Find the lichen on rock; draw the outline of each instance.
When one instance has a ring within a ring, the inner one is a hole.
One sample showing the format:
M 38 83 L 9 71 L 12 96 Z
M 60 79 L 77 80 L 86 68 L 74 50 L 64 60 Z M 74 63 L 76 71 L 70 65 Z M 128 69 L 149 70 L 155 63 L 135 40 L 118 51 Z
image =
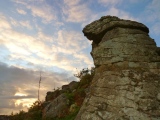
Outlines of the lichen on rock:
M 95 74 L 90 87 L 89 93 L 85 99 L 81 108 L 75 120 L 120 120 L 118 119 L 125 120 L 123 119 L 132 120 L 159 120 L 160 118 L 160 59 L 160 51 L 153 39 L 148 36 L 149 30 L 144 24 L 133 21 L 120 19 L 114 16 L 104 16 L 88 25 L 83 29 L 83 33 L 89 40 L 93 40 L 92 49 L 91 53 L 96 67 Z

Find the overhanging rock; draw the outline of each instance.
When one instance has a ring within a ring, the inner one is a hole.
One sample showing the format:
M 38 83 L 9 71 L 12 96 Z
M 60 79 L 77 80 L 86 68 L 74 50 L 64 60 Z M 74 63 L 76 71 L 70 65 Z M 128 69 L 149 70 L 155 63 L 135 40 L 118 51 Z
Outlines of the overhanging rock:
M 96 21 L 93 22 L 85 27 L 83 30 L 84 35 L 90 40 L 93 40 L 91 53 L 96 67 L 95 71 L 95 75 L 92 81 L 90 88 L 90 92 L 85 99 L 81 108 L 75 120 L 140 120 L 160 120 L 160 61 L 160 54 L 159 49 L 153 39 L 148 36 L 149 30 L 146 26 L 140 23 L 134 21 L 119 19 L 118 17 L 110 16 L 105 16 Z

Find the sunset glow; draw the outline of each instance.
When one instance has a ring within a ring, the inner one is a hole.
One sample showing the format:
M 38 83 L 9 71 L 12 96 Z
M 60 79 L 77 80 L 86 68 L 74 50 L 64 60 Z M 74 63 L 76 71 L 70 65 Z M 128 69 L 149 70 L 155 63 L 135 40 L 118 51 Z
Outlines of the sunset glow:
M 19 99 L 21 100 L 16 100 L 15 102 L 15 106 L 23 105 L 21 106 L 26 107 L 28 108 L 32 106 L 31 105 L 38 99 Z
M 22 93 L 16 93 L 15 96 L 28 96 L 26 94 Z

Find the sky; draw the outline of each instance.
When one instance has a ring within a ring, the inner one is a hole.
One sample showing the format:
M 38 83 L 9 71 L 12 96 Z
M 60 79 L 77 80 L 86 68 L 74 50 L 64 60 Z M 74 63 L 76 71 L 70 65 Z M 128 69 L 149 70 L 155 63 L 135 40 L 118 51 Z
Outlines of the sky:
M 120 18 L 132 20 L 140 22 L 146 25 L 150 30 L 149 36 L 154 39 L 160 48 L 160 0 L 0 0 L 0 102 L 0 114 L 9 114 L 18 112 L 20 110 L 26 110 L 37 98 L 38 83 L 40 76 L 40 72 L 41 70 L 42 79 L 40 91 L 40 100 L 44 101 L 47 91 L 53 91 L 54 88 L 57 88 L 74 80 L 78 80 L 72 75 L 85 68 L 90 68 L 94 66 L 90 53 L 91 49 L 91 42 L 85 38 L 82 32 L 83 27 L 102 16 L 110 15 L 117 16 Z

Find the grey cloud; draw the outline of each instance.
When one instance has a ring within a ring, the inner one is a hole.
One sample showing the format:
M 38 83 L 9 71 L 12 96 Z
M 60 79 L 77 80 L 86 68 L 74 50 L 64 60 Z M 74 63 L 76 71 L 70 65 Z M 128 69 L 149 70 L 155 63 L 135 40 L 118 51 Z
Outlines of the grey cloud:
M 0 99 L 25 99 L 28 98 L 26 99 L 31 98 L 35 98 L 35 96 L 33 95 L 30 95 L 26 96 L 0 96 Z
M 7 66 L 9 65 L 2 63 L 4 62 L 0 62 L 0 105 L 0 114 L 9 114 L 13 111 L 17 111 L 23 109 L 24 109 L 23 104 L 15 105 L 15 101 L 19 100 L 30 99 L 37 99 L 37 95 L 39 76 L 39 71 L 37 71 L 21 68 L 16 67 L 12 66 Z M 45 99 L 46 92 L 51 91 L 55 88 L 60 87 L 64 84 L 68 83 L 66 82 L 67 80 L 70 81 L 75 80 L 75 78 L 67 73 L 68 72 L 62 73 L 60 73 L 51 71 L 45 72 L 47 71 L 42 71 L 42 79 L 40 93 L 40 99 L 43 100 Z M 16 93 L 22 93 L 22 96 L 15 96 Z

